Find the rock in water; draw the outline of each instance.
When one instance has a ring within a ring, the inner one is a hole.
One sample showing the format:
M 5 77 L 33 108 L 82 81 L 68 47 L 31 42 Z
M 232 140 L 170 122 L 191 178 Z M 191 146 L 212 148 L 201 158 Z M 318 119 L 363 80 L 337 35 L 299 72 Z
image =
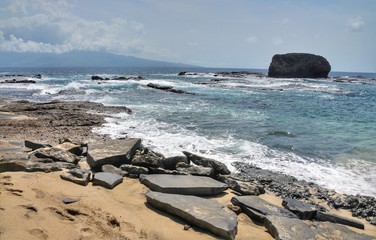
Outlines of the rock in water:
M 182 218 L 190 224 L 206 230 L 224 239 L 234 239 L 237 232 L 237 215 L 226 207 L 215 201 L 193 196 L 180 195 L 176 194 L 169 194 L 149 191 L 151 192 L 146 193 L 147 202 L 153 206 L 163 211 Z
M 286 78 L 327 78 L 330 71 L 331 67 L 328 61 L 324 57 L 317 55 L 305 53 L 288 53 L 286 54 L 277 54 L 273 56 L 272 61 L 269 67 L 268 75 L 269 77 Z

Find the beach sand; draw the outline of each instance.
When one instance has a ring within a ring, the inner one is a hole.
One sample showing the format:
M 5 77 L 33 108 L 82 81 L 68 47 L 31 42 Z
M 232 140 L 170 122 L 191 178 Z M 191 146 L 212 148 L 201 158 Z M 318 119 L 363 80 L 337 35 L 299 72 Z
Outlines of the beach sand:
M 5 172 L 0 174 L 0 239 L 218 239 L 217 237 L 207 232 L 194 227 L 184 230 L 185 221 L 157 210 L 148 205 L 144 194 L 149 190 L 136 179 L 125 178 L 123 183 L 111 190 L 90 184 L 85 187 L 60 179 L 60 172 L 47 173 L 37 172 L 32 173 L 20 172 Z M 43 128 L 50 133 L 38 139 L 38 131 L 43 131 L 37 127 L 29 131 L 34 134 L 27 135 L 28 131 L 17 127 L 16 121 L 23 121 L 33 119 L 33 116 L 24 116 L 11 113 L 1 113 L 0 121 L 13 120 L 0 126 L 0 150 L 9 149 L 14 143 L 23 139 L 36 140 L 49 140 L 53 142 L 60 137 L 61 130 Z M 238 217 L 238 232 L 235 239 L 273 239 L 262 225 L 253 221 L 242 212 Z M 211 198 L 225 205 L 229 204 L 234 194 L 230 189 L 216 197 Z M 348 227 L 360 233 L 376 236 L 376 228 L 364 220 L 356 219 L 365 224 L 365 230 Z M 281 205 L 282 199 L 269 193 L 259 196 L 273 204 Z M 337 211 L 331 208 L 330 212 L 351 218 L 351 213 L 343 210 Z M 67 197 L 81 199 L 73 204 L 64 204 L 62 200 Z M 63 133 L 74 135 L 74 129 L 67 128 Z M 15 123 L 14 128 L 6 128 L 11 122 Z M 80 164 L 85 165 L 85 158 Z

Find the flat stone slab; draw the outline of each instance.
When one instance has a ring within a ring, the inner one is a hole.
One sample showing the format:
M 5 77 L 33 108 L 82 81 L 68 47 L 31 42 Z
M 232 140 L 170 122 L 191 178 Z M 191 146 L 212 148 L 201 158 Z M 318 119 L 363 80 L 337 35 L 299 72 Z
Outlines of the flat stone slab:
M 139 178 L 141 183 L 142 183 L 154 191 L 166 193 L 181 194 L 186 195 L 207 196 L 211 196 L 219 194 L 228 188 L 227 184 L 220 182 L 208 177 L 197 176 L 183 175 L 177 175 L 159 174 L 149 175 L 141 174 Z
M 89 143 L 88 145 L 87 162 L 91 168 L 96 168 L 106 164 L 111 164 L 115 166 L 119 166 L 123 164 L 129 164 L 136 151 L 141 145 L 141 139 L 137 138 L 128 138 L 130 139 L 125 139 L 102 141 L 98 141 L 93 143 Z
M 321 239 L 342 240 L 346 239 L 350 240 L 354 239 L 361 240 L 367 240 L 374 239 L 373 237 L 366 235 L 357 233 L 353 231 L 346 227 L 340 225 L 327 222 L 319 222 L 305 221 L 298 219 L 282 217 L 283 216 L 267 216 L 264 223 L 266 228 L 275 239 L 292 240 L 300 240 L 313 239 L 311 240 Z
M 289 198 L 284 198 L 282 204 L 283 208 L 284 207 L 298 216 L 299 216 L 300 219 L 306 220 L 310 220 L 314 218 L 319 210 L 320 209 L 316 206 L 311 204 L 305 203 L 301 201 L 295 199 Z
M 147 202 L 154 207 L 168 213 L 179 217 L 187 221 L 188 223 L 208 231 L 221 238 L 226 239 L 234 239 L 237 232 L 237 215 L 229 209 L 215 201 L 194 196 L 190 196 L 174 194 L 169 194 L 149 191 L 151 192 L 146 193 Z
M 270 203 L 257 196 L 236 196 L 231 199 L 231 201 L 234 205 L 239 206 L 243 209 L 241 210 L 250 217 L 255 219 L 258 221 L 263 222 L 267 215 L 268 216 L 281 216 L 291 218 L 297 218 L 297 216 L 291 212 L 283 208 L 276 205 Z
M 292 218 L 270 215 L 265 218 L 264 223 L 265 227 L 268 231 L 273 237 L 274 239 L 287 240 L 314 240 L 317 234 L 314 230 L 310 228 L 310 226 L 303 221 L 297 218 Z
M 354 220 L 339 216 L 338 215 L 321 212 L 317 212 L 316 216 L 315 214 L 315 219 L 319 221 L 327 221 L 329 222 L 341 224 L 357 228 L 362 229 L 366 228 L 365 227 L 363 223 Z
M 92 182 L 93 182 L 93 185 L 97 185 L 110 189 L 112 189 L 119 184 L 123 182 L 123 177 L 117 174 L 112 173 L 100 172 L 94 174 Z

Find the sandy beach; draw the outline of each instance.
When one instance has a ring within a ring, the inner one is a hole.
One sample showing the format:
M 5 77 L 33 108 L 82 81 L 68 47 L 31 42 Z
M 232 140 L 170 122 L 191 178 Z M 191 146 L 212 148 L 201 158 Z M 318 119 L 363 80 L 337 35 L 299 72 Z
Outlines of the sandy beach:
M 112 190 L 90 184 L 86 186 L 82 186 L 59 179 L 60 172 L 45 173 L 39 172 L 28 173 L 24 172 L 1 172 L 0 177 L 0 239 L 218 239 L 217 237 L 194 226 L 184 231 L 185 221 L 157 210 L 146 203 L 145 193 L 149 190 L 136 179 L 124 178 L 124 182 Z M 90 128 L 103 124 L 103 116 L 99 121 L 94 121 L 77 131 L 78 125 L 53 125 L 50 118 L 41 114 L 39 118 L 35 113 L 29 115 L 10 112 L 0 112 L 0 141 L 1 157 L 15 149 L 25 140 L 30 140 L 53 143 L 57 142 L 59 138 L 78 138 L 83 141 L 88 141 L 93 138 L 104 138 L 91 133 Z M 246 215 L 242 213 L 238 217 L 238 232 L 235 239 L 273 239 L 262 224 L 253 221 Z M 365 219 L 355 219 L 365 224 L 365 230 L 347 227 L 354 231 L 376 237 L 376 226 L 372 226 Z M 211 198 L 225 205 L 230 204 L 231 197 L 235 196 L 233 190 L 226 190 L 226 192 L 216 197 Z M 268 192 L 259 196 L 272 203 L 281 205 L 282 199 Z M 351 212 L 343 210 L 337 210 L 324 206 L 332 213 L 351 218 Z M 64 204 L 62 200 L 68 198 L 80 198 L 80 201 L 70 204 Z M 86 159 L 82 159 L 79 165 L 87 167 Z M 3 101 L 1 105 L 5 106 L 10 103 Z M 87 113 L 85 122 L 91 115 Z

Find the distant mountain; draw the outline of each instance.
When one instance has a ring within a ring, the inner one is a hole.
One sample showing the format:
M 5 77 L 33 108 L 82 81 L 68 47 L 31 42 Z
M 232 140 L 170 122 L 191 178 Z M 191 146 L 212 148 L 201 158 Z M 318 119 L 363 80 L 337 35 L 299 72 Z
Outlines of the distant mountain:
M 0 67 L 198 67 L 196 66 L 178 63 L 165 62 L 139 58 L 131 56 L 125 56 L 102 52 L 78 51 L 69 52 L 60 54 L 50 53 L 33 53 L 27 52 L 23 53 L 11 52 L 0 52 Z

